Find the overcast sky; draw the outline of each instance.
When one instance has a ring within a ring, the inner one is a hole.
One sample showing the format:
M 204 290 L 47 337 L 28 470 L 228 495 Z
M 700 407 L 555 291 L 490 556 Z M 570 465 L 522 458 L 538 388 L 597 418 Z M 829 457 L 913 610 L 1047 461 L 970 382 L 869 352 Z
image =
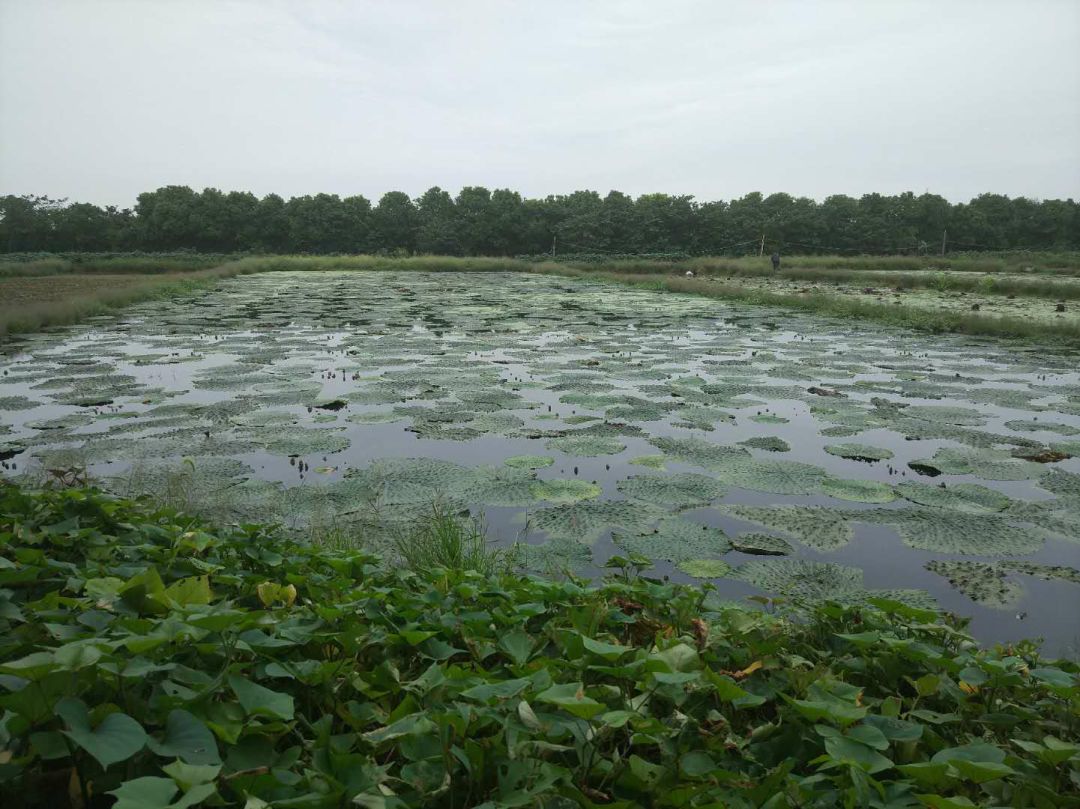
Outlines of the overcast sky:
M 957 202 L 986 191 L 1041 198 L 1080 197 L 1080 2 L 1076 0 L 973 0 L 802 2 L 490 2 L 448 1 L 295 2 L 198 0 L 0 0 L 0 193 L 31 193 L 130 207 L 139 192 L 170 184 L 292 195 L 321 192 L 377 197 L 391 189 L 417 196 L 431 185 L 509 187 L 533 197 L 582 189 L 691 194 L 702 200 L 734 198 L 755 190 L 813 196 L 931 190 Z

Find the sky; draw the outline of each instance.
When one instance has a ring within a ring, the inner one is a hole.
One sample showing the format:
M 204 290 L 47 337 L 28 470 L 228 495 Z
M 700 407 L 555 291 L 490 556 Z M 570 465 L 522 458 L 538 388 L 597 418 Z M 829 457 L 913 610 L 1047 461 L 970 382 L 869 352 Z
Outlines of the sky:
M 579 190 L 688 194 L 705 201 L 781 191 L 821 199 L 831 194 L 935 192 L 955 202 L 988 192 L 1043 199 L 1080 197 L 1080 2 L 1076 0 L 912 0 L 665 2 L 406 0 L 327 2 L 224 0 L 0 0 L 0 194 L 31 194 L 130 207 L 138 193 L 171 183 L 288 196 L 324 192 L 377 198 L 391 189 L 417 196 L 435 184 L 454 193 L 464 185 L 511 188 L 530 198 Z

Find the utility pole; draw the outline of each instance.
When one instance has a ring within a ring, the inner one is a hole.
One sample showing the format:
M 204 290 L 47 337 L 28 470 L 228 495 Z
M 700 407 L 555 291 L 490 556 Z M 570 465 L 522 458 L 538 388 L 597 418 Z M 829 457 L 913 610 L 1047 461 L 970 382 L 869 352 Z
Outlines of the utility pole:
M 556 248 L 557 236 L 553 234 L 553 239 L 551 251 L 551 255 L 553 260 L 555 259 L 556 255 Z
M 946 252 L 947 228 L 943 232 L 941 252 L 941 255 L 944 256 Z
M 762 234 L 760 247 L 759 252 L 759 257 L 764 255 L 763 254 L 765 238 L 765 234 Z

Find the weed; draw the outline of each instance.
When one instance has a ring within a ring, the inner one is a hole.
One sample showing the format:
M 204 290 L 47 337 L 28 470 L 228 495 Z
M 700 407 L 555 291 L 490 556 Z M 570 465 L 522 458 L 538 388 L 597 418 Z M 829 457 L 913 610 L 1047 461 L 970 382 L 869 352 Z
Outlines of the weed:
M 480 518 L 450 514 L 437 505 L 432 508 L 431 517 L 416 527 L 401 534 L 394 542 L 394 550 L 406 567 L 418 573 L 440 568 L 455 571 L 475 571 L 484 575 L 491 575 L 509 571 L 513 566 L 512 555 L 505 549 L 493 547 L 487 535 L 486 526 Z

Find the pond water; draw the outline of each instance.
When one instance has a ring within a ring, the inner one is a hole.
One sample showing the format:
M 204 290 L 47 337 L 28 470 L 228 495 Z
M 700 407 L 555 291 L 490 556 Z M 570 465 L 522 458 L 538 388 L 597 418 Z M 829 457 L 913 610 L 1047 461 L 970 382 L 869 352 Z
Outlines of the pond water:
M 1051 653 L 1075 653 L 1080 637 L 1080 378 L 1078 354 L 969 338 L 932 336 L 778 310 L 574 280 L 517 274 L 306 272 L 241 276 L 189 297 L 134 305 L 120 315 L 29 338 L 0 359 L 0 454 L 6 475 L 38 480 L 55 470 L 80 467 L 117 494 L 147 493 L 223 519 L 276 520 L 321 542 L 356 536 L 378 551 L 436 508 L 480 514 L 502 544 L 517 543 L 521 565 L 540 572 L 596 574 L 611 555 L 644 554 L 655 561 L 650 575 L 713 583 L 721 600 L 766 593 L 797 599 L 858 601 L 882 596 L 970 615 L 974 634 L 988 642 L 1040 636 Z

